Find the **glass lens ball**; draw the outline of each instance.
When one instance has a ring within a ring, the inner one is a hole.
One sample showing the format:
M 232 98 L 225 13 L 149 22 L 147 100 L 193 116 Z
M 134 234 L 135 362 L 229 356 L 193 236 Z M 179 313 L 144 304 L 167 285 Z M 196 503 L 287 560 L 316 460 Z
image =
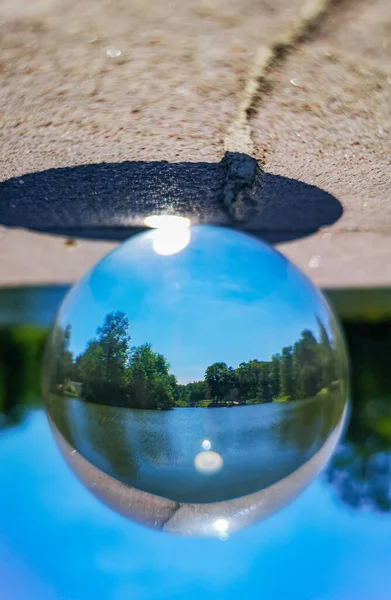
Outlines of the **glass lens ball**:
M 205 225 L 194 226 L 175 218 L 158 228 L 134 236 L 103 259 L 73 287 L 60 308 L 47 346 L 44 369 L 44 392 L 49 419 L 60 448 L 74 471 L 90 490 L 110 506 L 134 520 L 165 531 L 226 537 L 230 533 L 269 514 L 293 499 L 318 473 L 334 451 L 344 422 L 348 392 L 348 369 L 345 345 L 337 321 L 320 292 L 295 266 L 267 244 L 237 231 Z

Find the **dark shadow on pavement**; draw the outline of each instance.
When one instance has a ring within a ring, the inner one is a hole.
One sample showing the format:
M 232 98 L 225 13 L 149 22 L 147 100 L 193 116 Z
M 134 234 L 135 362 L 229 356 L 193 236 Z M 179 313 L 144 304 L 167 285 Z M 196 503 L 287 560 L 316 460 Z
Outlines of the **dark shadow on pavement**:
M 254 183 L 246 189 L 246 181 L 240 182 L 239 191 L 252 207 L 252 217 L 239 223 L 232 218 L 225 197 L 229 175 L 227 161 L 217 163 L 128 162 L 95 164 L 46 170 L 10 179 L 0 184 L 0 223 L 5 226 L 26 228 L 47 233 L 66 235 L 71 237 L 116 240 L 124 239 L 142 229 L 145 217 L 152 214 L 167 213 L 191 217 L 193 222 L 204 222 L 240 228 L 272 242 L 276 242 L 303 237 L 333 223 L 341 217 L 343 211 L 340 203 L 334 196 L 315 186 L 281 176 L 260 172 Z M 245 155 L 234 154 L 241 163 L 255 160 Z

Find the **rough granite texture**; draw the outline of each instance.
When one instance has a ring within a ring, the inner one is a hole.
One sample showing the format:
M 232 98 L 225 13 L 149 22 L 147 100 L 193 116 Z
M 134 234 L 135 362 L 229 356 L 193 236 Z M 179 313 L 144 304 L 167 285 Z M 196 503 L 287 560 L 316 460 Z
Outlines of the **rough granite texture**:
M 273 242 L 323 287 L 390 285 L 391 207 L 390 193 L 391 173 L 391 3 L 387 0 L 310 0 L 181 2 L 67 0 L 0 0 L 0 115 L 0 259 L 0 284 L 9 285 L 74 281 L 151 212 L 167 211 L 190 215 L 194 220 L 235 224 Z M 285 36 L 295 18 L 305 35 Z M 280 39 L 294 39 L 281 53 Z

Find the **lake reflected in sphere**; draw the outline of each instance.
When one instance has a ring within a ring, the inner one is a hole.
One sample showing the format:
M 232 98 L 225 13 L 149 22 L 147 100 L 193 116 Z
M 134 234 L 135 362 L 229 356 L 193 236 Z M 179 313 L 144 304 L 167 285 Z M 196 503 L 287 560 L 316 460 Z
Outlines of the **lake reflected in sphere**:
M 59 446 L 75 473 L 96 496 L 129 518 L 155 528 L 184 534 L 215 535 L 225 539 L 230 533 L 270 514 L 294 498 L 321 470 L 333 452 L 343 426 L 348 394 L 348 371 L 345 345 L 337 322 L 322 295 L 303 274 L 270 246 L 237 231 L 205 225 L 193 226 L 179 219 L 131 238 L 97 264 L 68 294 L 60 309 L 47 346 L 44 369 L 44 391 L 49 419 Z

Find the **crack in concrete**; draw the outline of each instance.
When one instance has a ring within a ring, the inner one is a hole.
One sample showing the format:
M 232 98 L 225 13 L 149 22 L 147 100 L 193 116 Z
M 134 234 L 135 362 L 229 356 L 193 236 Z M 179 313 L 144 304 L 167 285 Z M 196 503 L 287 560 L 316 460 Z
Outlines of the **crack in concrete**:
M 284 63 L 289 53 L 300 43 L 306 40 L 319 25 L 334 4 L 343 0 L 306 0 L 298 16 L 288 26 L 285 32 L 268 47 L 259 47 L 257 51 L 246 81 L 237 113 L 227 132 L 224 141 L 225 157 L 222 162 L 226 170 L 225 185 L 222 194 L 222 201 L 231 218 L 239 224 L 249 220 L 257 211 L 257 205 L 254 192 L 262 185 L 262 166 L 264 162 L 265 156 L 255 156 L 250 119 L 256 112 L 261 100 L 271 89 L 270 75 L 276 68 Z

